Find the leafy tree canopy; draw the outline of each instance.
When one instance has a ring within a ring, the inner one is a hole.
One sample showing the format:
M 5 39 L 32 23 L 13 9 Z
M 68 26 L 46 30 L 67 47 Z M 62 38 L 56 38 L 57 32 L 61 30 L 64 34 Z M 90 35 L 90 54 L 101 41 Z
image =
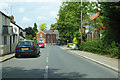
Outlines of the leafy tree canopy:
M 39 26 L 40 30 L 40 31 L 47 30 L 46 23 L 44 23 Z

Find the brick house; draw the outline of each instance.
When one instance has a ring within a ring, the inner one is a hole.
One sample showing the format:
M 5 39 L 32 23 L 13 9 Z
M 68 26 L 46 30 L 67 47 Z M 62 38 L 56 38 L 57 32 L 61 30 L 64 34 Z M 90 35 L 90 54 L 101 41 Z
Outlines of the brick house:
M 56 44 L 57 41 L 59 37 L 59 33 L 58 30 L 53 30 L 53 28 L 49 29 L 51 30 L 44 30 L 37 33 L 37 42 L 43 42 L 45 44 Z
M 100 23 L 104 23 L 102 24 L 104 25 L 98 28 L 97 29 L 97 31 L 89 30 L 90 29 L 86 30 L 87 32 L 86 31 L 87 41 L 93 41 L 93 40 L 101 38 L 102 34 L 100 34 L 101 30 L 108 30 L 108 27 L 105 20 L 104 20 Z M 99 12 L 98 12 L 93 16 L 90 18 L 90 21 L 85 22 L 88 23 L 93 21 L 95 25 L 93 26 L 89 25 L 89 27 L 93 27 L 96 28 L 97 27 L 96 23 L 95 18 L 96 20 L 99 16 L 101 11 Z

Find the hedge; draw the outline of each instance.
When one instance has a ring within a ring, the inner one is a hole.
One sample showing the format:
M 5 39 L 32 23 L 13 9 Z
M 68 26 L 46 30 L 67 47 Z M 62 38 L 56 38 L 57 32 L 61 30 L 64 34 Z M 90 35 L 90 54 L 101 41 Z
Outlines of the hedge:
M 99 40 L 95 41 L 87 42 L 83 42 L 79 45 L 79 49 L 85 51 L 91 52 L 104 55 L 109 55 L 107 56 L 113 57 L 120 58 L 120 50 L 119 52 L 120 48 L 120 45 L 119 44 L 114 42 L 113 40 L 113 42 L 108 44 L 107 42 L 103 42 Z

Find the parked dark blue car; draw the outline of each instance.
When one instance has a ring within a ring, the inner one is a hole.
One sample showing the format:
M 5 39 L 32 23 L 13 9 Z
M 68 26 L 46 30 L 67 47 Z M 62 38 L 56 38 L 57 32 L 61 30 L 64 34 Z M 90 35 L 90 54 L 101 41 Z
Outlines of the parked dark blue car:
M 39 45 L 32 40 L 22 40 L 24 41 L 19 41 L 16 47 L 15 52 L 15 57 L 28 56 L 35 56 L 39 55 L 40 51 Z

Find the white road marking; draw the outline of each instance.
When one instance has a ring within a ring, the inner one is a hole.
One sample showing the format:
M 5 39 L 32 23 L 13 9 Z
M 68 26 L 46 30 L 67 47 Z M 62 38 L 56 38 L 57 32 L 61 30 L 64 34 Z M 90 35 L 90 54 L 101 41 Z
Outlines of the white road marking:
M 48 70 L 48 66 L 46 66 L 47 71 Z
M 47 56 L 46 62 L 48 63 L 48 58 Z
M 45 71 L 44 78 L 48 78 L 48 66 L 46 66 Z

